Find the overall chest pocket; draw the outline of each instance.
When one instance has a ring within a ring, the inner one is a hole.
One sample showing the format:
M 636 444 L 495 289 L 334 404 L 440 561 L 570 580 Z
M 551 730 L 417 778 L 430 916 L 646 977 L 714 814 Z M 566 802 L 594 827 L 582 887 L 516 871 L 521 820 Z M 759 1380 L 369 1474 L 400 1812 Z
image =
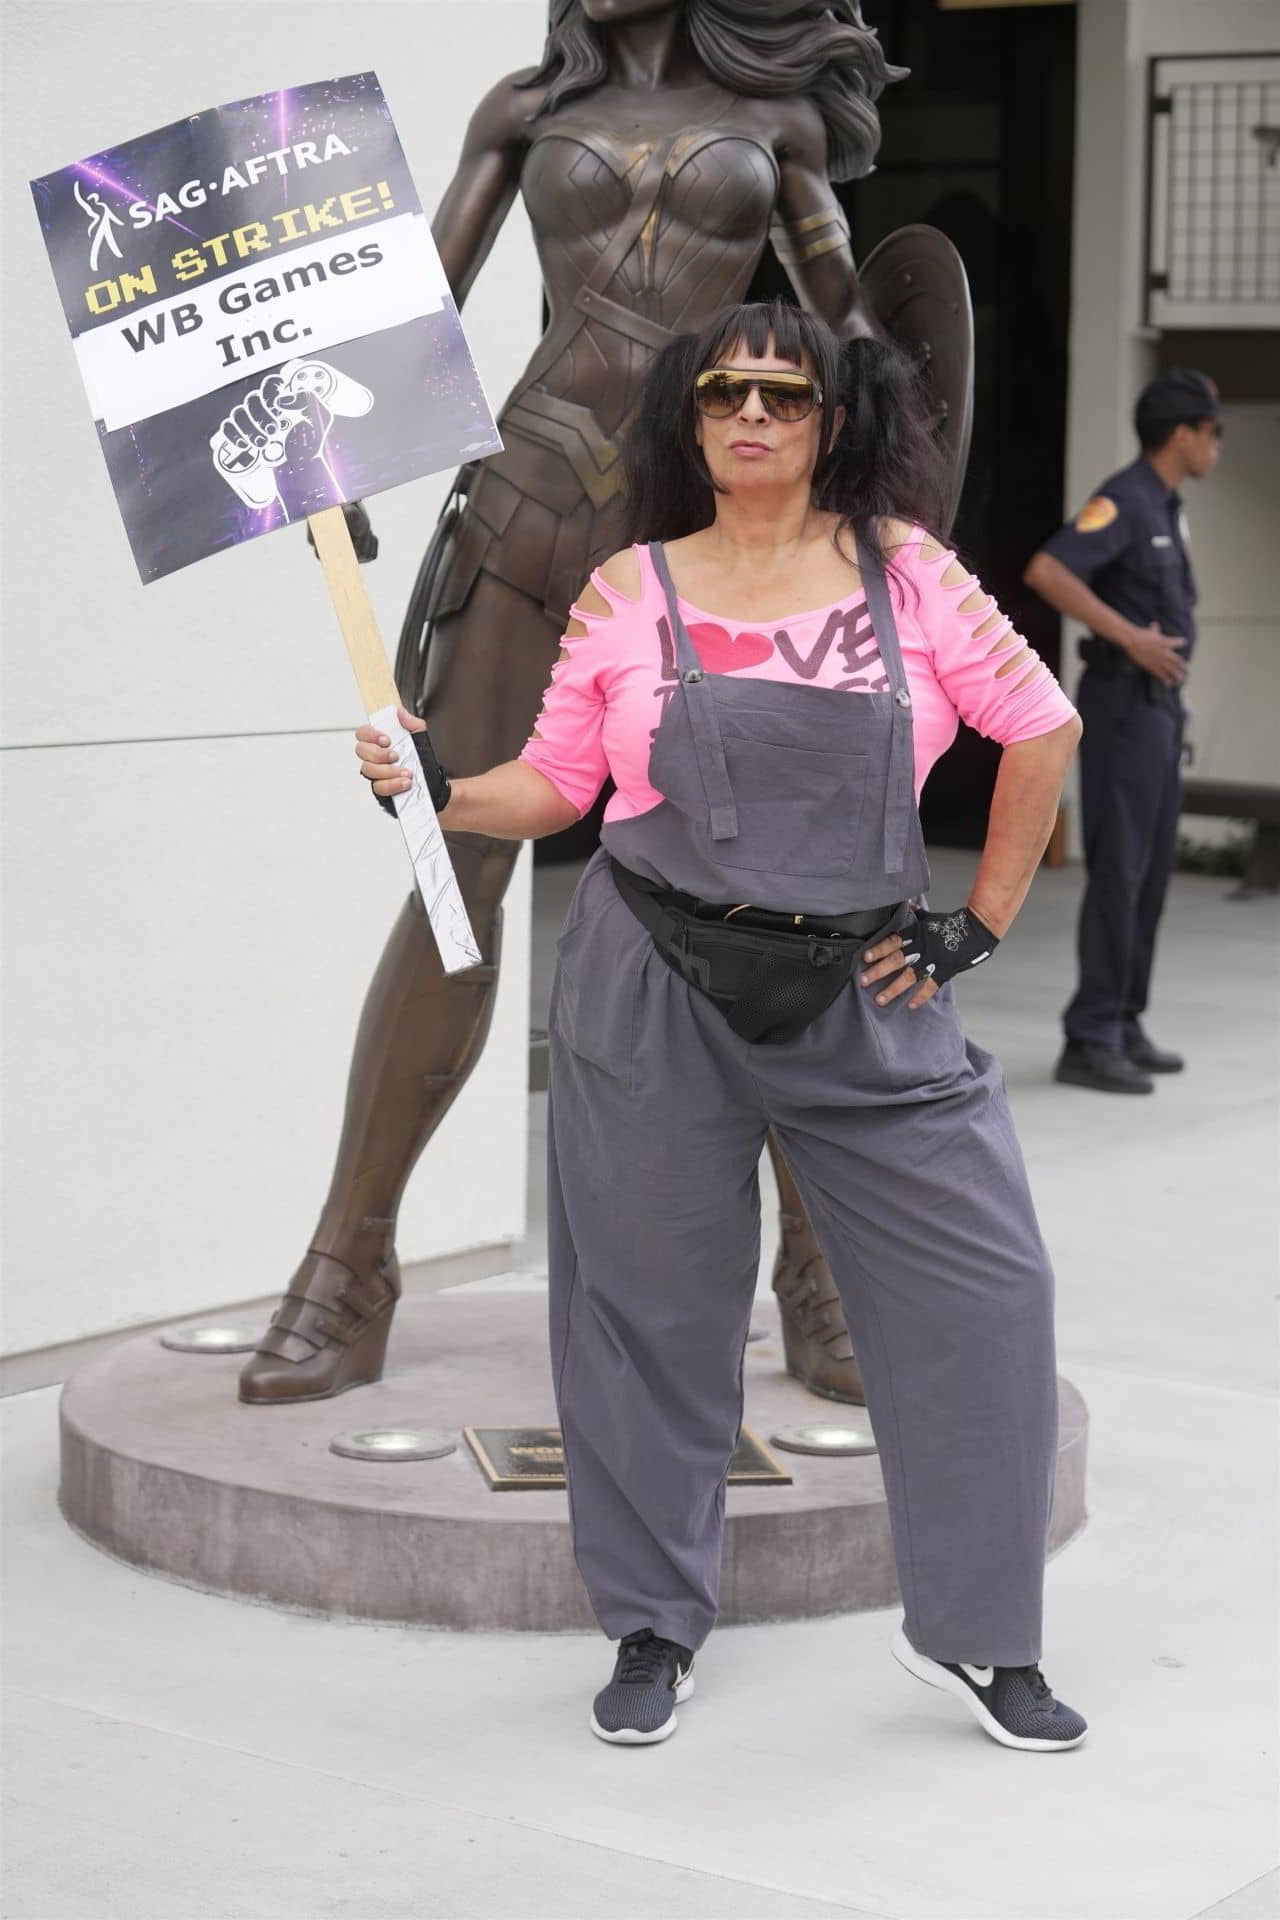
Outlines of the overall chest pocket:
M 852 708 L 839 718 L 810 712 L 801 721 L 793 710 L 779 714 L 747 708 L 721 712 L 721 730 L 727 770 L 738 817 L 737 837 L 712 843 L 716 863 L 730 871 L 792 875 L 803 878 L 840 878 L 851 871 L 856 858 L 872 758 L 858 741 Z M 845 693 L 842 702 L 872 697 Z

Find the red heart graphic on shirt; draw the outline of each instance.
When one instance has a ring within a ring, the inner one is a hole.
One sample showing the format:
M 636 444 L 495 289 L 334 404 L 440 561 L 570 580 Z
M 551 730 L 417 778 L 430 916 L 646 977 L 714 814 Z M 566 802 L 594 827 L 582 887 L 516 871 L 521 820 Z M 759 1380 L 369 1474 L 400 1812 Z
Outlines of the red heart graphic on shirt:
M 697 623 L 688 628 L 704 669 L 710 672 L 727 673 L 743 670 L 762 663 L 774 653 L 774 643 L 763 633 L 746 631 L 733 635 L 719 624 Z

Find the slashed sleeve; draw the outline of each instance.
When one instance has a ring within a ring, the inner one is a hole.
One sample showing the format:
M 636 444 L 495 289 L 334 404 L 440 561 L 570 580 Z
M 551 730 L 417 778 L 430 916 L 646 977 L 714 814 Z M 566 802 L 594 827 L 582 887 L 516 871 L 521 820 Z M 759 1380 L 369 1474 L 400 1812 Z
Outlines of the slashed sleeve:
M 938 684 L 961 718 L 975 730 L 1005 747 L 1052 731 L 1069 721 L 1076 711 L 1051 672 L 991 597 L 953 552 L 926 537 L 911 542 L 902 557 L 919 596 L 915 615 L 924 637 Z
M 586 632 L 565 633 L 536 724 L 519 758 L 540 772 L 582 816 L 592 807 L 609 772 L 602 736 L 606 703 L 605 682 L 612 654 L 609 630 L 615 606 L 626 603 L 604 580 L 597 569 L 590 582 L 609 604 L 611 613 L 596 613 L 576 603 L 570 610 L 571 622 L 578 622 Z

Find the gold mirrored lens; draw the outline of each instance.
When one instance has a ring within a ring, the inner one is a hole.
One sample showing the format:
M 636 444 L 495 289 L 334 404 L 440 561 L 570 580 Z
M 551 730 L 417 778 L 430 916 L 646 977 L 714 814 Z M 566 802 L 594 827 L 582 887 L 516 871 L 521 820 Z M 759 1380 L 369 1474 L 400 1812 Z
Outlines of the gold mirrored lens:
M 761 387 L 761 395 L 766 411 L 779 420 L 786 422 L 795 422 L 807 417 L 816 404 L 817 394 L 811 382 L 803 386 L 774 384 Z
M 795 423 L 808 416 L 820 400 L 820 392 L 809 376 L 799 373 L 763 377 L 713 368 L 700 374 L 695 383 L 695 399 L 700 411 L 712 418 L 726 418 L 741 408 L 753 388 L 759 391 L 762 405 L 769 416 L 785 423 Z

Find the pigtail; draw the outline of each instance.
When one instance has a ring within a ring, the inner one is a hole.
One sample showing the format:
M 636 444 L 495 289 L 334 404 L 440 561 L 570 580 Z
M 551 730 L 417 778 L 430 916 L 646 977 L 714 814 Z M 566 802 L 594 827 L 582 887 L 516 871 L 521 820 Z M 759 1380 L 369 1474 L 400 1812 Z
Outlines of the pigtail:
M 879 525 L 886 519 L 902 519 L 917 524 L 941 542 L 947 501 L 946 460 L 931 426 L 925 389 L 914 364 L 901 349 L 876 340 L 861 337 L 845 344 L 842 354 L 842 402 L 847 412 L 834 446 L 814 480 L 819 505 L 842 516 L 881 562 L 886 562 Z

